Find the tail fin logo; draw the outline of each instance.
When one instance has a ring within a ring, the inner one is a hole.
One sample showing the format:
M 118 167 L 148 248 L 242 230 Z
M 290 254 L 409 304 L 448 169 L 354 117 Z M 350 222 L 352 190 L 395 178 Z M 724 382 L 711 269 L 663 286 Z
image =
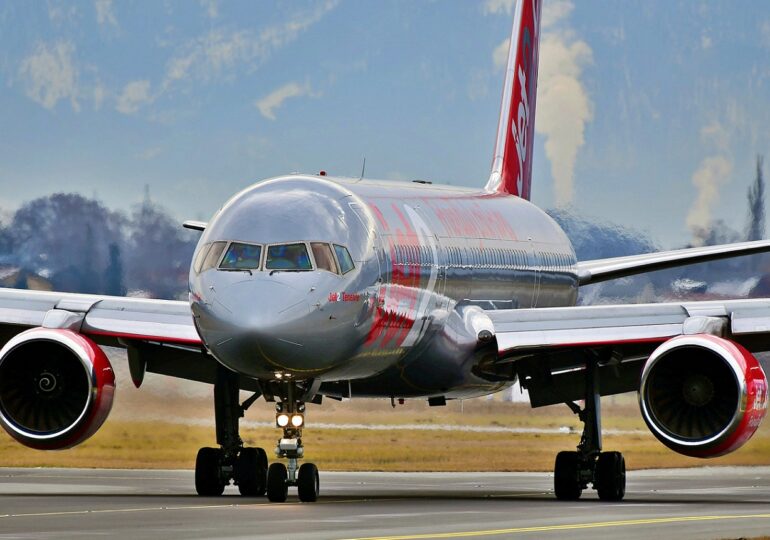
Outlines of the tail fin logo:
M 511 118 L 511 134 L 514 140 L 518 163 L 518 172 L 516 180 L 517 194 L 523 195 L 523 177 L 522 175 L 527 157 L 527 150 L 526 145 L 530 114 L 527 93 L 527 75 L 523 66 L 519 64 L 518 70 L 519 94 L 520 98 L 517 110 L 517 115 L 515 123 Z M 524 28 L 521 45 L 525 52 L 522 59 L 526 62 L 528 58 L 526 51 L 531 49 L 531 40 L 530 33 L 528 28 Z M 531 66 L 527 66 L 527 73 Z
M 529 199 L 531 179 L 531 166 L 534 138 L 534 124 L 539 46 L 539 17 L 541 4 L 541 0 L 519 0 L 515 13 L 499 122 L 497 139 L 490 178 L 486 190 L 493 192 L 505 192 Z

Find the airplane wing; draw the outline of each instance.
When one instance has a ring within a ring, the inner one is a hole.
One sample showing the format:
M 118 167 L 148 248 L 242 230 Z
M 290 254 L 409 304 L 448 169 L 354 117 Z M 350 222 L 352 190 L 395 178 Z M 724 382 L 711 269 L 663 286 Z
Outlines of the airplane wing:
M 754 352 L 770 350 L 770 300 L 766 299 L 735 300 L 625 305 L 608 305 L 485 311 L 493 323 L 498 355 L 478 368 L 488 375 L 510 380 L 515 375 L 529 391 L 532 406 L 540 406 L 583 399 L 586 357 L 599 359 L 600 394 L 608 395 L 638 390 L 642 369 L 646 360 L 659 345 L 675 336 L 708 334 L 728 338 Z
M 28 329 L 37 327 L 72 330 L 88 337 L 100 345 L 127 349 L 132 377 L 136 386 L 140 385 L 146 371 L 202 382 L 213 383 L 216 377 L 216 361 L 207 353 L 195 328 L 189 303 L 181 301 L 175 301 L 0 288 L 0 345 L 5 344 L 14 336 Z M 258 387 L 252 379 L 241 377 L 242 389 L 257 391 Z
M 770 240 L 755 241 L 682 249 L 638 255 L 587 261 L 577 263 L 577 270 L 579 285 L 585 285 L 646 272 L 695 263 L 765 252 L 770 249 Z

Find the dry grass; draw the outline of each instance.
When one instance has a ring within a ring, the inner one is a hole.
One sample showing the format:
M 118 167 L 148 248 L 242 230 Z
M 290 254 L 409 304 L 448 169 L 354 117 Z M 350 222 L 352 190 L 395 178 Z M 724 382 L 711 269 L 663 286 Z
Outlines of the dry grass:
M 409 403 L 393 411 L 387 402 L 363 400 L 312 408 L 308 413 L 309 427 L 304 434 L 307 456 L 325 470 L 438 471 L 551 471 L 556 452 L 575 447 L 579 434 L 535 434 L 483 433 L 463 431 L 460 425 L 554 428 L 579 425 L 564 406 L 532 410 L 526 405 L 480 400 L 466 401 L 461 411 L 458 402 L 441 409 L 429 408 L 420 402 Z M 93 438 L 75 449 L 53 452 L 34 451 L 20 446 L 4 433 L 0 434 L 0 454 L 2 466 L 150 468 L 192 468 L 197 448 L 214 444 L 214 426 L 136 420 L 136 409 L 128 408 L 115 414 Z M 606 406 L 604 428 L 645 430 L 638 434 L 605 436 L 604 448 L 624 451 L 629 468 L 686 467 L 709 465 L 770 465 L 770 429 L 763 427 L 743 449 L 728 456 L 705 461 L 678 455 L 665 448 L 646 430 L 632 399 L 621 399 Z M 279 434 L 277 428 L 244 428 L 241 435 L 249 446 L 265 446 L 270 455 Z M 364 429 L 313 429 L 313 422 L 389 424 L 393 429 L 376 431 Z M 405 429 L 398 424 L 450 424 L 459 426 L 457 430 L 439 431 Z M 263 402 L 258 408 L 259 417 L 249 419 L 267 421 L 273 416 Z M 190 413 L 201 400 L 195 399 L 190 406 L 173 409 Z M 153 406 L 146 399 L 140 408 Z
M 551 471 L 556 452 L 576 447 L 581 426 L 574 415 L 563 405 L 532 410 L 528 404 L 475 399 L 432 408 L 420 400 L 409 401 L 392 409 L 388 400 L 354 400 L 340 403 L 328 400 L 321 406 L 308 405 L 307 424 L 303 439 L 308 457 L 325 470 L 444 471 Z M 30 450 L 18 444 L 0 429 L 0 466 L 155 468 L 192 468 L 198 447 L 214 445 L 212 387 L 149 374 L 141 390 L 133 389 L 127 372 L 124 351 L 109 350 L 118 381 L 118 392 L 111 416 L 99 432 L 87 442 L 72 450 L 49 452 Z M 744 448 L 728 456 L 706 461 L 680 456 L 662 446 L 648 431 L 640 416 L 634 394 L 603 399 L 605 429 L 638 430 L 639 434 L 605 437 L 604 449 L 624 451 L 629 468 L 682 467 L 709 465 L 770 465 L 770 421 L 766 422 Z M 538 434 L 483 433 L 463 431 L 463 426 L 529 427 L 551 429 L 568 427 L 578 431 L 571 434 Z M 276 428 L 242 428 L 242 436 L 249 446 L 264 446 L 270 457 L 279 433 Z M 274 422 L 274 408 L 260 400 L 247 413 L 247 422 Z M 385 424 L 393 429 L 378 431 L 362 429 L 313 429 L 320 424 Z M 405 424 L 458 426 L 458 430 L 438 431 L 404 429 Z

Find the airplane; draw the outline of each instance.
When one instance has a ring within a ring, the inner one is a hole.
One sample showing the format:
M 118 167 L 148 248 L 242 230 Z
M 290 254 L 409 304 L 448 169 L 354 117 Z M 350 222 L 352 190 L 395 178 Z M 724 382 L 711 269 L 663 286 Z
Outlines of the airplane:
M 579 262 L 565 232 L 530 200 L 542 0 L 522 0 L 516 5 L 492 166 L 487 185 L 474 189 L 420 182 L 395 182 L 294 173 L 256 183 L 232 197 L 208 222 L 185 222 L 184 226 L 202 232 L 189 272 L 189 302 L 0 289 L 0 424 L 15 440 L 34 449 L 69 449 L 93 435 L 107 418 L 115 391 L 115 376 L 102 346 L 126 348 L 131 381 L 139 388 L 147 372 L 213 384 L 217 447 L 200 448 L 195 464 L 195 489 L 202 496 L 219 496 L 232 481 L 242 495 L 284 502 L 293 486 L 302 502 L 316 502 L 320 492 L 318 467 L 305 459 L 305 404 L 347 398 L 426 399 L 430 405 L 491 394 L 520 381 L 534 407 L 565 403 L 585 426 L 576 449 L 559 452 L 554 463 L 554 494 L 560 500 L 576 500 L 590 485 L 604 501 L 620 501 L 625 495 L 626 463 L 620 452 L 602 450 L 601 396 L 637 391 L 641 414 L 652 433 L 667 447 L 684 455 L 708 458 L 738 450 L 757 430 L 767 411 L 767 379 L 753 352 L 770 350 L 770 301 L 763 299 L 624 305 L 576 306 L 579 286 L 683 264 L 770 251 L 767 240 Z M 245 447 L 239 433 L 239 419 L 260 398 L 274 405 L 279 436 L 271 464 L 264 449 Z M 254 393 L 241 404 L 241 390 Z

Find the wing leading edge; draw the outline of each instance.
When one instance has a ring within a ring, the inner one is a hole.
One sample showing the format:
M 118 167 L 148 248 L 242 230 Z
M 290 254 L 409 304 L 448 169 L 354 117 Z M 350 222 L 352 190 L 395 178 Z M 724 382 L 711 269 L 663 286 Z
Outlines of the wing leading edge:
M 162 300 L 9 289 L 0 288 L 0 324 L 4 330 L 11 331 L 15 327 L 19 332 L 29 327 L 68 328 L 92 337 L 98 342 L 109 339 L 132 339 L 201 346 L 201 341 L 194 326 L 188 302 Z
M 770 300 L 765 299 L 625 305 L 588 306 L 485 311 L 494 326 L 498 357 L 480 368 L 486 375 L 509 379 L 516 377 L 528 388 L 532 405 L 540 406 L 582 399 L 584 390 L 584 370 L 587 357 L 599 359 L 600 394 L 609 395 L 638 390 L 641 372 L 645 361 L 660 344 L 676 336 L 706 334 L 729 338 L 753 352 L 770 351 Z
M 770 250 L 770 239 L 721 245 L 690 248 L 646 254 L 577 262 L 577 272 L 579 285 L 585 285 L 646 272 L 695 263 L 766 252 Z

